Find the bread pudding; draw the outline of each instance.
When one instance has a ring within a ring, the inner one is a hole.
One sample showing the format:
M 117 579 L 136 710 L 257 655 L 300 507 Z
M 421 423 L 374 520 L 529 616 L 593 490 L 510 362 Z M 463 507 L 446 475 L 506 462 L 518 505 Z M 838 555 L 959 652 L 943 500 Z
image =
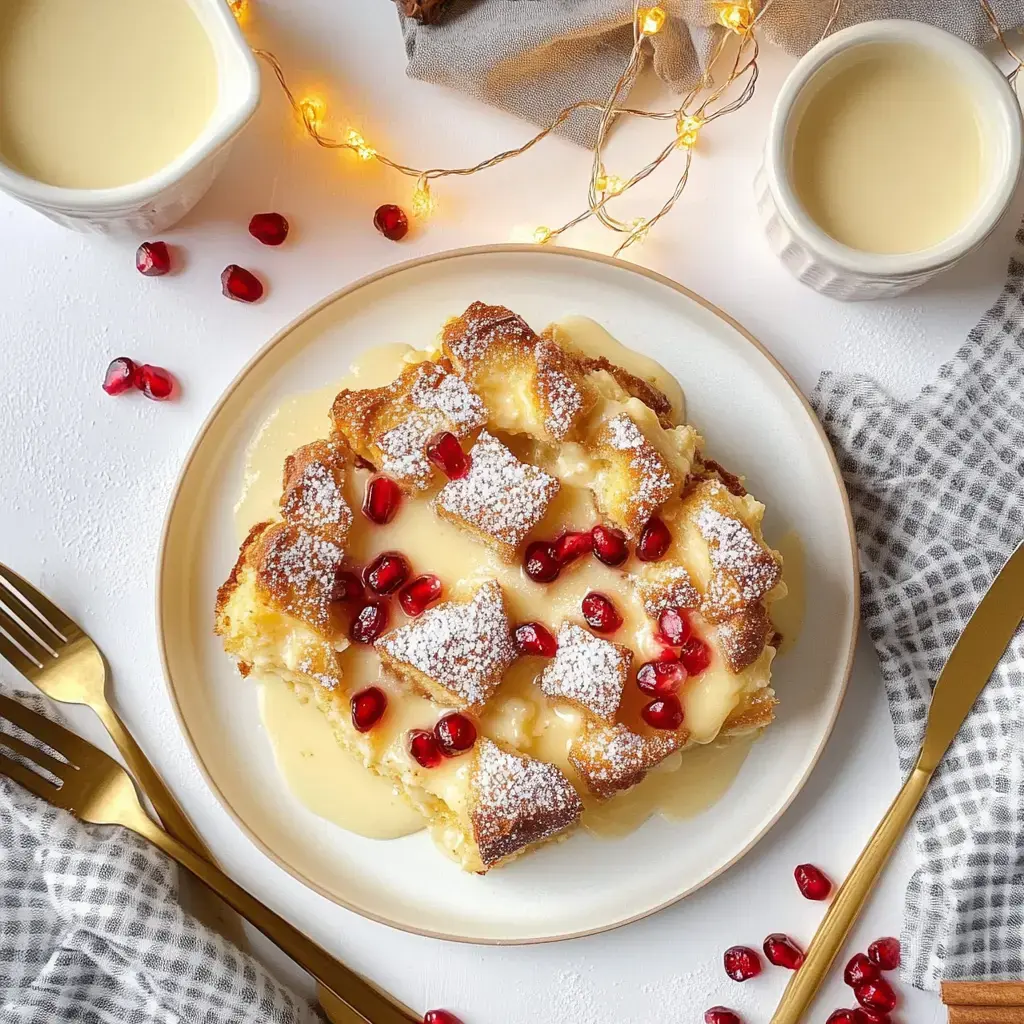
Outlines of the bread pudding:
M 332 404 L 323 436 L 285 459 L 278 515 L 253 525 L 217 598 L 215 627 L 242 674 L 280 680 L 324 713 L 339 744 L 370 771 L 390 781 L 423 818 L 438 846 L 467 871 L 484 873 L 575 829 L 588 807 L 619 798 L 680 750 L 759 732 L 772 722 L 776 701 L 769 674 L 779 639 L 770 617 L 772 603 L 785 595 L 781 558 L 762 538 L 763 508 L 734 475 L 704 455 L 702 439 L 656 382 L 576 347 L 567 333 L 552 327 L 539 334 L 508 308 L 476 302 L 444 324 L 434 345 L 409 353 L 396 377 L 382 387 L 340 390 Z

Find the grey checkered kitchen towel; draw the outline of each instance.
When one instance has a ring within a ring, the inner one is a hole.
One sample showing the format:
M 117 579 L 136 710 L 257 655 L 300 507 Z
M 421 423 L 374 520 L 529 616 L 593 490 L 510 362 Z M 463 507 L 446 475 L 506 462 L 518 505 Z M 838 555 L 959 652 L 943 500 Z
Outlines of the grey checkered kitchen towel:
M 0 1024 L 287 1024 L 312 1024 L 321 1020 L 310 1007 L 282 987 L 259 964 L 182 911 L 177 901 L 176 872 L 170 861 L 136 835 L 120 828 L 85 826 L 0 775 Z M 15 699 L 53 717 L 52 706 L 37 694 L 13 693 Z M 0 729 L 29 739 L 8 723 L 0 721 Z
M 934 382 L 912 401 L 897 401 L 865 377 L 823 374 L 812 399 L 836 450 L 852 503 L 862 560 L 863 618 L 881 662 L 902 769 L 910 770 L 923 733 L 931 686 L 958 636 L 1004 561 L 1024 536 L 1024 230 L 1022 226 L 1002 294 Z M 903 975 L 917 987 L 934 988 L 943 978 L 1020 979 L 1024 974 L 1024 631 L 1020 629 L 943 762 L 914 822 L 918 864 L 906 893 Z

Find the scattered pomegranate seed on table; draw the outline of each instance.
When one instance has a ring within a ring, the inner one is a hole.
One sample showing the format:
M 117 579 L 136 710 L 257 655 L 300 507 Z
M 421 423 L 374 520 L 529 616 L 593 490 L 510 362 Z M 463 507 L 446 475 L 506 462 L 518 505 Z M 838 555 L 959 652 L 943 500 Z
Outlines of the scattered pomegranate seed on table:
M 134 379 L 136 387 L 152 400 L 161 401 L 169 399 L 175 391 L 175 379 L 166 369 L 149 364 L 143 364 L 137 367 Z
M 444 755 L 450 757 L 456 756 L 472 748 L 477 738 L 477 731 L 473 722 L 463 714 L 457 712 L 453 712 L 443 716 L 436 724 L 434 730 L 434 735 Z
M 772 933 L 764 941 L 763 948 L 766 958 L 774 965 L 796 971 L 804 962 L 804 954 L 785 933 Z
M 442 470 L 448 478 L 453 480 L 465 477 L 469 471 L 471 464 L 470 456 L 465 452 L 457 438 L 451 432 L 445 431 L 434 437 L 427 445 L 425 450 L 429 460 Z
M 704 1018 L 705 1024 L 742 1024 L 742 1021 L 736 1012 L 723 1006 L 716 1006 L 705 1011 Z
M 798 887 L 802 895 L 809 900 L 818 901 L 826 899 L 832 891 L 832 884 L 829 878 L 818 868 L 811 864 L 800 864 L 794 871 L 794 876 Z
M 264 287 L 260 280 L 250 271 L 232 263 L 224 269 L 221 275 L 222 293 L 227 297 L 240 302 L 251 303 L 260 299 L 264 293 Z
M 118 357 L 111 361 L 106 370 L 102 387 L 105 392 L 110 395 L 117 395 L 135 387 L 137 369 L 136 364 L 128 357 Z
M 659 636 L 672 646 L 681 647 L 691 636 L 692 630 L 684 611 L 676 608 L 669 608 L 661 612 L 658 621 Z
M 888 1013 L 894 1009 L 897 1001 L 895 992 L 885 979 L 880 978 L 858 985 L 854 990 L 854 994 L 857 1000 L 864 1008 Z
M 872 942 L 868 948 L 868 957 L 884 971 L 891 971 L 899 967 L 900 963 L 901 945 L 898 939 L 890 936 L 881 938 Z
M 364 580 L 367 586 L 378 595 L 389 595 L 399 589 L 408 579 L 410 572 L 410 567 L 408 562 L 402 555 L 395 552 L 386 552 L 379 555 L 369 563 L 365 571 Z
M 733 946 L 726 950 L 723 957 L 725 972 L 734 981 L 743 982 L 759 975 L 762 970 L 761 960 L 757 952 L 750 947 L 742 946 Z
M 559 536 L 554 545 L 554 554 L 559 565 L 564 566 L 574 561 L 583 555 L 593 551 L 593 541 L 590 532 L 568 532 Z
M 534 581 L 540 583 L 548 583 L 553 581 L 559 574 L 561 568 L 555 556 L 553 544 L 543 541 L 535 541 L 528 544 L 524 557 L 523 567 L 527 576 Z
M 357 643 L 372 644 L 377 638 L 387 627 L 389 616 L 387 605 L 382 602 L 370 602 L 363 606 L 353 620 L 349 628 L 349 638 Z
M 636 680 L 637 685 L 641 691 L 658 696 L 666 696 L 676 693 L 687 677 L 686 670 L 679 661 L 650 661 L 641 666 L 637 673 Z
M 399 602 L 402 609 L 408 616 L 413 617 L 419 616 L 428 606 L 440 598 L 443 589 L 441 580 L 434 574 L 423 574 L 405 585 L 398 594 Z
M 890 1016 L 886 1013 L 862 1007 L 858 1007 L 853 1012 L 853 1019 L 856 1024 L 892 1024 Z
M 606 595 L 596 592 L 590 592 L 582 599 L 581 608 L 584 619 L 591 628 L 597 632 L 606 634 L 614 632 L 620 628 L 623 622 L 622 617 L 611 600 Z
M 289 232 L 289 223 L 285 217 L 277 212 L 255 214 L 250 221 L 248 230 L 251 235 L 263 244 L 269 246 L 280 246 L 286 239 Z
M 526 622 L 517 627 L 514 632 L 514 640 L 517 648 L 522 654 L 540 656 L 550 658 L 554 657 L 557 652 L 557 641 L 544 625 L 537 622 Z
M 614 567 L 620 565 L 627 559 L 629 552 L 625 535 L 617 529 L 599 524 L 593 527 L 591 531 L 594 553 L 599 560 L 608 565 Z
M 696 636 L 691 636 L 683 645 L 679 654 L 680 660 L 686 669 L 689 676 L 697 676 L 709 666 L 711 659 L 710 650 L 706 644 Z
M 674 695 L 667 695 L 649 703 L 641 711 L 641 715 L 645 722 L 655 729 L 676 731 L 682 724 L 684 715 L 680 700 Z
M 379 475 L 371 478 L 367 481 L 362 509 L 364 516 L 371 521 L 379 525 L 387 524 L 393 519 L 401 500 L 401 491 L 397 483 L 388 476 Z
M 406 214 L 399 206 L 392 204 L 384 204 L 376 209 L 373 220 L 374 227 L 383 235 L 390 240 L 396 241 L 401 240 L 408 232 L 408 219 Z
M 643 561 L 656 561 L 664 557 L 671 543 L 671 534 L 666 524 L 658 516 L 652 516 L 642 530 L 636 551 L 637 557 Z
M 354 727 L 360 732 L 367 732 L 383 718 L 387 705 L 387 697 L 381 689 L 372 686 L 353 695 L 350 702 L 351 714 Z
M 162 241 L 142 242 L 136 252 L 135 261 L 137 270 L 145 276 L 162 276 L 167 274 L 171 268 L 170 254 L 166 243 Z
M 877 979 L 880 975 L 879 968 L 865 954 L 858 952 L 850 960 L 847 964 L 844 971 L 844 981 L 848 986 L 855 988 L 863 983 Z
M 364 590 L 361 580 L 356 573 L 346 570 L 338 570 L 335 574 L 335 578 L 330 597 L 331 602 L 351 602 L 356 601 L 361 603 L 365 598 Z
M 434 1009 L 426 1012 L 423 1018 L 423 1024 L 463 1024 L 460 1018 L 448 1011 L 441 1009 Z
M 826 1024 L 857 1024 L 856 1015 L 856 1010 L 845 1008 L 834 1010 L 827 1019 Z
M 420 729 L 410 731 L 408 735 L 409 753 L 423 767 L 429 769 L 437 767 L 441 763 L 443 756 L 441 748 L 433 732 Z

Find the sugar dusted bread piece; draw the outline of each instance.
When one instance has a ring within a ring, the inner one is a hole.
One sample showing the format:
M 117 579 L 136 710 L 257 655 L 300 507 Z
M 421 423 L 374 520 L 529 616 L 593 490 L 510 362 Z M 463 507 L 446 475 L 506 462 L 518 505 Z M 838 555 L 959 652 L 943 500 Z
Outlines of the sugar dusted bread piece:
M 283 479 L 283 491 L 280 503 L 281 514 L 285 520 L 295 527 L 344 547 L 352 524 L 352 513 L 344 496 L 344 486 L 347 469 L 351 461 L 351 452 L 345 443 L 335 440 L 319 440 L 300 448 L 285 459 Z
M 628 648 L 598 637 L 575 623 L 566 622 L 558 629 L 556 654 L 539 678 L 540 689 L 549 697 L 566 700 L 604 721 L 614 722 L 633 659 L 632 651 Z
M 573 741 L 569 753 L 569 760 L 573 768 L 594 796 L 605 799 L 631 788 L 643 780 L 648 771 L 686 743 L 685 728 L 677 732 L 634 732 L 621 723 L 612 725 L 592 720 L 585 722 L 580 733 Z
M 699 607 L 702 596 L 686 566 L 660 561 L 644 563 L 633 577 L 633 583 L 649 617 L 656 620 L 661 613 L 669 608 L 690 609 Z
M 354 450 L 380 470 L 394 477 L 408 490 L 428 488 L 435 469 L 427 457 L 425 449 L 432 438 L 442 431 L 449 431 L 461 440 L 467 437 L 486 422 L 486 411 L 480 398 L 462 378 L 450 372 L 450 366 L 433 362 L 424 362 L 408 366 L 393 383 L 380 388 L 341 391 L 334 401 L 331 414 L 335 429 Z
M 415 689 L 426 694 L 439 703 L 459 707 L 481 706 L 488 701 L 500 683 L 504 673 L 516 656 L 501 587 L 494 579 L 483 583 L 467 603 L 448 601 L 429 609 L 418 618 L 381 636 L 374 645 L 384 665 Z
M 470 452 L 471 464 L 466 477 L 447 482 L 433 502 L 438 515 L 469 532 L 483 543 L 495 548 L 505 562 L 514 561 L 520 543 L 543 516 L 559 488 L 559 481 L 539 468 L 519 460 L 499 440 L 483 430 Z

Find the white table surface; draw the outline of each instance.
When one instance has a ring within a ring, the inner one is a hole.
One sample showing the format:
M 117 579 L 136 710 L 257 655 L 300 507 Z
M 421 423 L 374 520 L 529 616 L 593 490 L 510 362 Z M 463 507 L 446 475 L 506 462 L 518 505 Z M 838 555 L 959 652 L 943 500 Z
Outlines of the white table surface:
M 371 229 L 372 212 L 380 202 L 405 202 L 409 182 L 303 141 L 277 89 L 265 76 L 264 102 L 213 190 L 186 220 L 163 235 L 184 255 L 184 268 L 164 279 L 145 279 L 133 267 L 134 243 L 79 237 L 0 196 L 0 495 L 0 558 L 31 578 L 85 625 L 110 658 L 118 704 L 136 736 L 173 788 L 219 859 L 237 879 L 332 950 L 414 1007 L 449 1006 L 471 1024 L 523 1022 L 689 1024 L 716 1002 L 736 1006 L 750 1024 L 766 1022 L 788 976 L 775 968 L 740 987 L 721 972 L 721 950 L 781 930 L 809 939 L 821 908 L 798 897 L 790 873 L 803 860 L 842 877 L 900 783 L 875 655 L 863 640 L 837 729 L 808 785 L 775 829 L 735 869 L 684 902 L 641 923 L 588 939 L 529 948 L 483 948 L 423 939 L 362 920 L 306 890 L 252 847 L 205 787 L 180 736 L 160 672 L 154 634 L 154 569 L 163 510 L 184 453 L 218 395 L 246 360 L 280 327 L 328 292 L 368 272 L 416 254 L 507 239 L 515 226 L 559 223 L 580 209 L 589 156 L 566 142 L 550 140 L 522 160 L 435 190 L 442 207 L 425 230 L 395 245 Z M 770 104 L 792 59 L 768 50 L 754 101 L 707 132 L 688 189 L 674 214 L 630 258 L 664 272 L 720 305 L 760 338 L 808 391 L 822 368 L 867 372 L 903 393 L 919 388 L 954 349 L 1000 289 L 1010 237 L 1024 200 L 979 253 L 942 278 L 896 301 L 847 306 L 818 296 L 790 279 L 761 239 L 750 188 Z M 426 166 L 468 163 L 524 140 L 531 130 L 511 117 L 404 76 L 404 52 L 391 3 L 258 0 L 249 36 L 279 54 L 299 91 L 318 86 L 336 115 L 347 116 L 383 151 Z M 110 399 L 99 387 L 107 361 L 121 353 L 169 367 L 185 388 L 180 401 L 159 405 L 136 395 Z M 897 855 L 853 938 L 851 949 L 900 930 L 903 888 L 913 863 L 906 845 Z M 250 308 L 221 297 L 218 272 L 230 261 L 253 267 L 269 282 L 267 298 Z M 250 214 L 274 208 L 290 217 L 293 235 L 280 251 L 261 247 L 245 233 Z M 945 1019 L 937 996 L 905 990 L 901 1020 L 924 1024 Z M 610 152 L 609 170 L 624 170 L 633 145 L 661 146 L 647 125 L 623 131 Z M 835 976 L 809 1019 L 820 1020 L 852 999 Z M 609 251 L 612 238 L 584 228 L 566 242 Z M 94 739 L 100 735 L 88 716 L 73 718 Z M 279 961 L 275 967 L 301 986 L 309 983 Z

